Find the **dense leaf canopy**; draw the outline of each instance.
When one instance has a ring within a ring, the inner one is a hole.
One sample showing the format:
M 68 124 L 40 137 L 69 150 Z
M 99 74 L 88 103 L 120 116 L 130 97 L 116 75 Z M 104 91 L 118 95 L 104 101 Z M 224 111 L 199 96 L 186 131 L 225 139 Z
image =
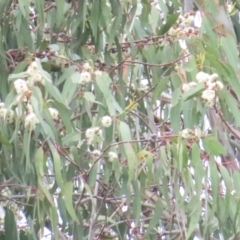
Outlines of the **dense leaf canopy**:
M 0 69 L 1 75 L 0 82 L 0 239 L 10 240 L 65 239 L 240 239 L 240 176 L 238 158 L 240 161 L 240 116 L 239 47 L 240 31 L 238 15 L 239 1 L 197 1 L 193 1 L 99 0 L 20 0 L 16 1 L 2 0 L 0 4 Z M 193 10 L 186 11 L 189 2 Z

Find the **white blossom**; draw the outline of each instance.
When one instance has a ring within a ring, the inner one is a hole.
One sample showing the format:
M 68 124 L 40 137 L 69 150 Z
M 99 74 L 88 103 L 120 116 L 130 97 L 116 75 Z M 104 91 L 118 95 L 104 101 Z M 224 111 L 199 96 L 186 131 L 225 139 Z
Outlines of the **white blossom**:
M 206 101 L 210 101 L 214 100 L 214 99 L 216 95 L 215 91 L 210 89 L 207 89 L 203 91 L 201 97 L 202 99 Z
M 93 128 L 88 128 L 85 133 L 86 138 L 90 139 L 88 138 L 94 138 L 95 133 L 95 129 Z
M 34 113 L 31 113 L 27 115 L 25 119 L 25 128 L 27 129 L 34 130 L 36 126 L 39 122 L 38 118 L 37 117 Z
M 112 124 L 112 118 L 109 116 L 104 116 L 103 118 L 102 116 L 101 122 L 103 126 L 107 128 L 111 126 Z
M 97 136 L 101 136 L 102 134 L 102 129 L 98 127 L 95 127 L 94 130 L 95 135 Z
M 115 152 L 110 151 L 108 154 L 108 159 L 111 163 L 112 162 L 119 157 L 118 156 Z
M 44 80 L 43 77 L 41 73 L 37 72 L 34 76 L 33 74 L 33 78 L 35 82 L 40 82 L 41 84 Z
M 17 93 L 19 94 L 23 94 L 29 90 L 28 85 L 27 87 L 27 82 L 25 80 L 21 79 L 17 79 L 14 83 L 14 87 Z
M 183 83 L 182 88 L 183 93 L 184 92 L 188 91 L 191 87 L 190 87 L 189 83 Z
M 27 73 L 31 76 L 35 74 L 38 68 L 38 66 L 36 62 L 34 60 L 29 66 L 27 69 Z
M 98 70 L 97 70 L 94 72 L 95 76 L 102 76 L 102 71 Z
M 91 78 L 91 74 L 88 72 L 81 72 L 79 82 L 78 80 L 78 84 L 82 85 L 86 85 L 85 84 L 90 82 L 92 79 Z
M 5 118 L 5 117 L 7 113 L 7 109 L 5 108 L 0 108 L 0 116 L 1 118 Z
M 14 111 L 10 109 L 10 110 L 7 111 L 5 118 L 6 122 L 10 124 L 14 122 Z
M 217 80 L 219 76 L 218 75 L 217 73 L 214 73 L 209 76 L 209 81 L 213 82 Z
M 183 129 L 180 133 L 182 137 L 182 138 L 186 139 L 195 138 L 196 136 L 195 131 L 191 129 L 185 128 L 187 129 Z
M 28 114 L 33 112 L 33 108 L 31 104 L 27 103 L 25 109 L 26 107 L 26 111 Z
M 97 150 L 96 150 L 92 151 L 91 154 L 95 156 L 96 157 L 102 156 L 100 155 L 102 154 L 101 151 Z
M 87 62 L 82 65 L 84 66 L 82 66 L 85 71 L 91 70 L 91 67 L 89 63 Z
M 199 82 L 205 82 L 209 81 L 209 79 L 210 75 L 202 71 L 198 72 L 196 76 L 196 80 Z
M 198 84 L 195 82 L 190 82 L 189 85 L 192 89 L 194 87 Z
M 57 109 L 53 108 L 49 108 L 49 110 L 50 114 L 53 119 L 54 120 L 58 120 L 59 116 L 59 113 Z
M 216 81 L 216 86 L 215 90 L 218 91 L 223 89 L 224 87 L 223 83 L 219 81 Z
M 4 102 L 0 102 L 0 109 L 5 107 L 5 103 Z

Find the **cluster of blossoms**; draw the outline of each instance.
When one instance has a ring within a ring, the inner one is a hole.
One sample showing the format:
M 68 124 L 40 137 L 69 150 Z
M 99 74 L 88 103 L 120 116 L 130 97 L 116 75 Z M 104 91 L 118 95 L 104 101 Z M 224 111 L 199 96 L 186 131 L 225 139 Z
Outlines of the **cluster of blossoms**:
M 53 58 L 55 62 L 55 64 L 61 68 L 62 69 L 64 69 L 67 63 L 66 58 L 66 56 L 62 55 L 61 55 L 57 52 L 54 53 L 54 58 Z
M 88 146 L 89 145 L 91 145 L 94 140 L 95 137 L 97 136 L 101 136 L 102 134 L 102 130 L 98 127 L 91 127 L 93 128 L 88 128 L 85 133 L 86 138 Z
M 147 79 L 143 79 L 142 81 L 141 79 L 140 85 L 137 89 L 134 84 L 134 83 L 127 82 L 127 88 L 130 93 L 135 94 L 137 92 L 141 93 L 142 94 L 146 93 L 148 92 L 150 88 L 149 87 L 149 83 Z
M 44 85 L 44 79 L 41 73 L 37 63 L 34 60 L 29 66 L 26 72 L 27 72 L 28 76 L 28 78 L 26 82 L 28 87 L 30 88 L 36 83 L 40 83 Z
M 89 83 L 93 80 L 94 76 L 101 76 L 102 74 L 102 72 L 98 70 L 97 69 L 94 73 L 92 69 L 92 68 L 88 62 L 87 62 L 82 65 L 82 70 L 80 74 L 79 78 L 77 82 L 78 84 L 83 86 L 87 84 L 88 83 Z
M 195 129 L 195 130 L 187 128 L 185 129 L 183 129 L 180 133 L 181 137 L 185 139 L 198 139 L 201 137 L 201 133 L 202 134 L 200 129 Z
M 208 107 L 212 107 L 214 104 L 215 100 L 217 96 L 217 92 L 222 89 L 224 87 L 221 81 L 218 80 L 218 74 L 214 73 L 210 75 L 210 74 L 201 71 L 197 73 L 196 77 L 197 82 L 184 83 L 182 86 L 182 91 L 185 92 L 196 86 L 198 81 L 198 83 L 204 83 L 204 84 L 206 88 L 202 93 L 201 96 L 201 98 L 206 106 Z
M 18 95 L 17 98 L 17 102 L 27 102 L 27 99 L 29 95 L 30 97 L 32 93 L 30 89 L 29 88 L 28 82 L 26 80 L 22 79 L 19 79 L 15 80 L 13 85 L 14 85 L 15 90 Z
M 24 123 L 25 129 L 32 131 L 36 128 L 37 124 L 39 124 L 39 121 L 36 115 L 33 110 L 33 108 L 29 101 L 29 100 L 32 95 L 31 88 L 37 83 L 45 84 L 44 83 L 44 79 L 40 72 L 40 66 L 38 66 L 37 62 L 33 61 L 29 66 L 26 71 L 27 75 L 28 75 L 27 80 L 23 79 L 19 79 L 15 80 L 13 84 L 15 90 L 18 95 L 17 98 L 17 102 L 24 102 L 25 112 L 25 116 Z M 1 107 L 2 106 L 0 110 L 0 116 L 4 117 L 11 124 L 14 120 L 14 112 L 11 110 L 7 111 L 7 110 L 2 103 Z M 59 114 L 57 110 L 53 108 L 49 108 L 49 110 L 50 114 L 54 121 L 57 121 L 59 118 Z M 17 107 L 16 109 L 17 113 L 19 113 L 19 109 Z
M 91 145 L 95 137 L 96 136 L 100 136 L 102 135 L 102 131 L 101 128 L 97 127 L 91 127 L 93 128 L 88 128 L 85 133 L 86 138 L 88 146 L 89 145 Z M 101 122 L 103 127 L 107 128 L 111 126 L 112 124 L 112 118 L 109 116 L 104 116 L 103 118 L 102 116 Z
M 13 123 L 14 121 L 14 115 L 15 115 L 13 110 L 9 109 L 11 110 L 9 110 L 6 108 L 4 103 L 2 101 L 0 104 L 0 119 L 3 119 L 5 121 L 9 124 Z
M 148 82 L 142 81 L 141 81 L 139 90 L 141 94 L 142 93 L 145 93 L 149 91 L 149 86 Z
M 35 82 L 38 82 L 38 78 L 39 79 L 43 77 L 39 74 L 37 68 L 38 70 L 37 64 L 36 62 L 32 62 L 29 67 L 28 66 L 27 72 L 29 76 L 27 81 L 23 79 L 18 79 L 14 81 L 14 86 L 15 90 L 18 95 L 17 100 L 17 102 L 21 102 L 22 101 L 27 102 L 27 96 L 31 96 L 31 92 L 30 88 L 34 85 Z M 25 118 L 24 123 L 25 129 L 32 130 L 34 130 L 39 121 L 36 115 L 33 111 L 33 110 L 32 106 L 28 103 L 26 105 L 26 112 L 27 114 Z M 36 78 L 34 77 L 36 73 L 37 74 L 37 81 Z
M 182 91 L 185 92 L 196 86 L 198 84 L 195 82 L 191 82 L 187 83 L 184 83 L 182 86 Z
M 111 151 L 107 153 L 109 154 L 108 155 L 107 157 L 109 162 L 113 162 L 114 160 L 118 159 L 118 156 L 115 152 Z M 97 150 L 93 150 L 92 152 L 89 153 L 95 158 L 97 158 L 101 156 L 102 154 L 102 152 L 101 151 L 96 149 Z
M 25 118 L 25 122 L 24 123 L 25 129 L 32 130 L 34 130 L 35 129 L 37 124 L 39 124 L 39 121 L 35 113 L 31 112 L 33 113 L 29 113 Z
M 222 83 L 223 82 L 218 81 L 218 74 L 214 73 L 210 75 L 210 74 L 201 71 L 196 75 L 196 79 L 198 82 L 202 82 L 204 83 L 206 88 L 202 93 L 201 97 L 203 101 L 207 107 L 212 107 L 214 104 L 217 94 L 216 93 L 224 87 Z
M 175 25 L 170 28 L 168 32 L 168 36 L 172 37 L 175 39 L 179 39 L 183 38 L 192 34 L 197 34 L 198 32 L 198 30 L 191 27 L 192 23 L 193 25 L 194 19 L 195 17 L 189 13 L 186 13 L 184 16 L 180 15 Z

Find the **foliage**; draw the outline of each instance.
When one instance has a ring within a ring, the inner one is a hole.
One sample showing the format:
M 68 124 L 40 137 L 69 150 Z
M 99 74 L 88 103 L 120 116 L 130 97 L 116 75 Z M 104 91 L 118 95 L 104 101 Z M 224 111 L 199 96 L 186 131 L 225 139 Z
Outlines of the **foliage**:
M 1 71 L 0 106 L 0 178 L 1 204 L 0 209 L 1 239 L 41 239 L 46 232 L 46 228 L 50 231 L 49 239 L 192 239 L 238 239 L 240 234 L 239 195 L 240 191 L 238 162 L 236 157 L 240 148 L 240 118 L 239 107 L 240 91 L 238 58 L 239 54 L 238 42 L 240 29 L 238 25 L 238 1 L 232 1 L 229 11 L 231 17 L 221 23 L 218 15 L 227 14 L 222 6 L 210 0 L 201 5 L 197 0 L 195 7 L 201 7 L 202 23 L 200 28 L 192 27 L 196 12 L 181 13 L 182 3 L 176 0 L 168 1 L 127 1 L 111 0 L 107 1 L 81 0 L 64 1 L 24 0 L 14 1 L 0 1 L 0 15 L 1 19 L 0 66 Z

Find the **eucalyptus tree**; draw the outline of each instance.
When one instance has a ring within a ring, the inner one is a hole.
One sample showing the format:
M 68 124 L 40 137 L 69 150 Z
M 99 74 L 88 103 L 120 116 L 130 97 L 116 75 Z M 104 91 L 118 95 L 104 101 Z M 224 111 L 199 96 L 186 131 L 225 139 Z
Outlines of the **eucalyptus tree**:
M 173 239 L 238 239 L 240 234 L 239 196 L 240 192 L 239 154 L 240 124 L 239 102 L 240 96 L 239 69 L 239 19 L 238 14 L 240 1 L 184 1 L 108 0 L 104 1 L 84 0 L 57 0 L 53 1 L 35 0 L 24 0 L 14 1 L 0 1 L 1 26 L 0 31 L 0 67 L 1 71 L 0 104 L 0 209 L 1 239 Z

